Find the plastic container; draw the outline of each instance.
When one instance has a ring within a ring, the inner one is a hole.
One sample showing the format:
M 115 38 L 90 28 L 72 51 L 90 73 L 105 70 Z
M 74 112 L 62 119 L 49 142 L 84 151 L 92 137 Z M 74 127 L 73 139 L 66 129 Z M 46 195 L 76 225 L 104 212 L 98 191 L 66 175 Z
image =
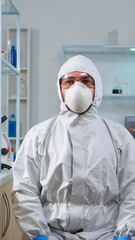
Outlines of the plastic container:
M 14 162 L 16 158 L 16 152 L 14 152 Z
M 17 58 L 16 54 L 16 50 L 14 45 L 12 45 L 11 48 L 11 64 L 15 67 L 16 67 L 16 63 L 17 61 L 16 56 Z
M 26 80 L 22 78 L 21 77 L 20 88 L 20 96 L 22 97 L 26 97 L 27 95 L 27 87 Z
M 14 148 L 11 148 L 11 157 L 10 161 L 13 162 L 14 162 Z
M 8 123 L 9 123 L 9 137 L 16 137 L 16 121 L 15 114 L 11 114 L 11 117 Z
M 7 60 L 10 64 L 11 62 L 11 42 L 10 38 L 7 42 Z
M 14 148 L 11 148 L 10 156 L 8 160 L 10 162 L 14 162 L 15 161 L 14 158 L 15 160 L 14 156 L 15 152 L 14 153 Z M 8 154 L 9 152 L 9 147 L 8 149 Z

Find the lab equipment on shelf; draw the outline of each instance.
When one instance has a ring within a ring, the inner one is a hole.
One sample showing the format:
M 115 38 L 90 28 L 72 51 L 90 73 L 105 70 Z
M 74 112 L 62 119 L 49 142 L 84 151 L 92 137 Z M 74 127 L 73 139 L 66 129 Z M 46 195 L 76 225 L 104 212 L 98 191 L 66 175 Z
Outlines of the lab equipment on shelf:
M 17 58 L 15 46 L 13 44 L 11 47 L 11 64 L 15 67 L 16 67 L 16 63 L 17 61 L 16 56 Z
M 10 38 L 7 42 L 7 60 L 10 64 L 11 62 L 11 42 Z
M 14 162 L 14 148 L 11 148 L 11 157 L 10 161 L 13 162 Z
M 128 87 L 127 82 L 123 82 L 122 85 L 122 93 L 124 94 L 128 94 Z
M 20 86 L 21 84 L 20 93 L 21 98 L 22 97 L 26 97 L 27 95 L 27 86 L 26 79 L 22 78 L 21 79 Z
M 122 94 L 122 90 L 120 86 L 120 84 L 117 78 L 115 80 L 115 86 L 112 90 L 112 93 L 115 94 Z
M 11 117 L 8 123 L 9 123 L 9 137 L 16 137 L 16 121 L 15 114 L 11 114 Z

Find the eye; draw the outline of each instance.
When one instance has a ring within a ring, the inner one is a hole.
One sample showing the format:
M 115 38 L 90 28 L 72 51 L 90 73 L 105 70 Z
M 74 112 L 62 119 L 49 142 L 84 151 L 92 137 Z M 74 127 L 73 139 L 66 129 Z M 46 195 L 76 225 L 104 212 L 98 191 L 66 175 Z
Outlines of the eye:
M 65 82 L 65 84 L 71 85 L 74 84 L 74 79 L 67 79 Z
M 86 79 L 84 79 L 83 82 L 86 83 L 90 83 L 90 80 Z
M 74 82 L 74 80 L 69 80 L 68 82 L 69 84 L 73 84 Z
M 92 87 L 90 86 L 94 85 L 94 81 L 91 81 L 93 80 L 88 77 L 85 77 L 81 79 L 81 81 L 83 84 L 89 86 L 87 87 Z
M 92 84 L 92 83 L 89 79 L 85 78 L 80 80 L 82 81 L 81 82 L 85 84 Z

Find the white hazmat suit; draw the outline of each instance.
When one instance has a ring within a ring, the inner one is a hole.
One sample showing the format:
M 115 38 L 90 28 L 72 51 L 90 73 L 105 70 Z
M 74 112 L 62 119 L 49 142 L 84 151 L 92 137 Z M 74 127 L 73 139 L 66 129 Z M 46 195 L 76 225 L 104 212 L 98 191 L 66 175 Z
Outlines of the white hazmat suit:
M 113 233 L 116 239 L 121 235 L 126 236 L 130 236 L 135 240 L 135 141 L 128 131 L 121 125 L 112 121 L 100 117 L 97 112 L 97 108 L 100 104 L 102 99 L 102 85 L 100 76 L 94 64 L 87 58 L 83 56 L 75 56 L 67 61 L 61 68 L 58 75 L 58 91 L 61 102 L 61 110 L 58 116 L 45 121 L 33 127 L 27 134 L 18 152 L 13 172 L 14 182 L 12 194 L 12 200 L 15 214 L 18 222 L 23 232 L 23 240 L 31 240 L 36 236 L 44 234 L 48 236 L 49 240 L 109 240 L 113 239 Z M 95 81 L 95 98 L 92 106 L 85 114 L 77 114 L 68 110 L 63 101 L 61 95 L 59 79 L 66 74 L 73 71 L 85 72 L 92 76 Z

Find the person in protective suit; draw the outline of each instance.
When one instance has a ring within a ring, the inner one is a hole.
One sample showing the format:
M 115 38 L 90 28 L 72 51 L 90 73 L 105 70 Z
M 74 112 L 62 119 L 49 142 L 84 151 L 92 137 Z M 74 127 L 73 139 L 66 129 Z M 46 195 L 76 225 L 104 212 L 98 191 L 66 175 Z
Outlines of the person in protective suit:
M 58 80 L 57 84 L 59 97 L 61 102 L 61 110 L 59 115 L 43 122 L 31 128 L 27 134 L 18 152 L 13 171 L 13 176 L 14 182 L 12 194 L 12 201 L 16 218 L 23 233 L 23 240 L 84 240 L 128 240 L 130 239 L 135 240 L 135 141 L 129 132 L 120 124 L 99 116 L 97 111 L 102 99 L 102 84 L 99 72 L 94 64 L 90 59 L 79 55 L 71 58 L 64 63 L 58 74 Z

